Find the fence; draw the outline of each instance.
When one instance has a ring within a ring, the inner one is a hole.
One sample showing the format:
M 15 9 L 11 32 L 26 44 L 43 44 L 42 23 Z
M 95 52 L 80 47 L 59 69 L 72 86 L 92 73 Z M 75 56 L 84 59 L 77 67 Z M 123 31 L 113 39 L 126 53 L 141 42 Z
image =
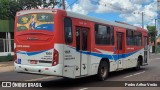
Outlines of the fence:
M 0 38 L 0 52 L 14 52 L 14 39 L 8 39 Z

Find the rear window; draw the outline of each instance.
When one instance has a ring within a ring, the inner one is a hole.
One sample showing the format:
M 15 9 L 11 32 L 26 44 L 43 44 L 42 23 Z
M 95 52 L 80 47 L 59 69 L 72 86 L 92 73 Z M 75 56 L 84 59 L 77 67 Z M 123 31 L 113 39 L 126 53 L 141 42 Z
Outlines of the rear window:
M 37 14 L 28 14 L 20 16 L 18 16 L 17 28 L 17 32 L 25 30 L 42 30 L 53 31 L 54 27 L 54 21 L 53 23 L 54 19 L 53 14 L 43 13 L 39 13 Z

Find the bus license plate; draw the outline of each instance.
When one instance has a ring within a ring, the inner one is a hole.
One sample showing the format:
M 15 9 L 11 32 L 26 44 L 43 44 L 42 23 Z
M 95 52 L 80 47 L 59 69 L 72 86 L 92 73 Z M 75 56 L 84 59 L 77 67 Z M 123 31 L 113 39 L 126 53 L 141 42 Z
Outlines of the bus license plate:
M 37 61 L 35 60 L 30 60 L 30 64 L 37 64 Z

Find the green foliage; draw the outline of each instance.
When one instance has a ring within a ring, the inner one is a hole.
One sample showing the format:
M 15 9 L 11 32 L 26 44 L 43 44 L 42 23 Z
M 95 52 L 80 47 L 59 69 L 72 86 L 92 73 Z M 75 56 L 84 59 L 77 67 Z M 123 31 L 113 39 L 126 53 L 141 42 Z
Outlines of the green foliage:
M 17 11 L 29 9 L 36 8 L 38 8 L 38 6 L 42 6 L 43 5 L 45 7 L 51 6 L 52 4 L 53 8 L 56 4 L 57 5 L 61 6 L 61 0 L 57 1 L 59 0 L 51 0 L 48 2 L 45 1 L 47 0 L 0 0 L 0 19 L 3 20 L 10 19 L 14 19 L 15 16 Z
M 19 6 L 20 8 L 20 5 L 16 2 L 14 1 L 16 0 L 0 0 L 0 19 L 4 20 L 7 19 L 14 19 L 16 12 L 20 10 Z
M 47 0 L 42 0 L 43 6 L 46 7 L 53 5 L 53 9 L 55 5 L 62 6 L 61 0 L 51 0 L 48 2 L 45 1 Z
M 147 26 L 148 32 L 151 38 L 151 42 L 154 42 L 155 38 L 155 35 L 157 35 L 156 27 L 154 26 Z
M 21 9 L 25 10 L 26 9 L 37 8 L 39 8 L 37 7 L 42 5 L 42 0 L 18 0 L 19 5 L 20 3 Z

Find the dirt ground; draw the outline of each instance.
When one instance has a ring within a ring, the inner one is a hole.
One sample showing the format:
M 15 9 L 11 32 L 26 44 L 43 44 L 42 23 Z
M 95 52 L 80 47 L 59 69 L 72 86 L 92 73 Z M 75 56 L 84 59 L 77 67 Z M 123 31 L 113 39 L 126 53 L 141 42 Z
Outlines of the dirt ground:
M 13 61 L 10 61 L 6 62 L 0 62 L 0 73 L 5 72 L 13 71 L 14 69 L 13 64 L 14 66 L 14 62 Z

